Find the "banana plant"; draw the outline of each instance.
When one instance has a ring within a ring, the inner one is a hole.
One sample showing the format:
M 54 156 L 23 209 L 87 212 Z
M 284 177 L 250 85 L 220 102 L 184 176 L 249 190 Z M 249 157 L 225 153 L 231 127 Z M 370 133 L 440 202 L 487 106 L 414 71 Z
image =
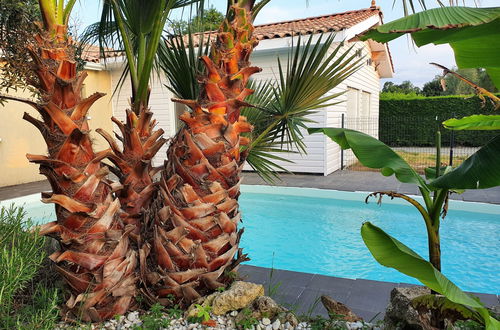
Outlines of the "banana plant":
M 426 178 L 421 177 L 404 159 L 388 146 L 374 137 L 358 131 L 340 128 L 309 128 L 309 133 L 323 133 L 339 144 L 342 149 L 351 149 L 357 158 L 364 166 L 375 169 L 379 169 L 384 176 L 394 175 L 400 182 L 413 184 L 417 185 L 423 200 L 423 204 L 407 195 L 391 191 L 377 191 L 368 195 L 366 202 L 372 197 L 377 197 L 380 204 L 383 196 L 403 199 L 418 210 L 424 221 L 427 232 L 429 256 L 429 262 L 425 261 L 394 238 L 369 223 L 363 224 L 362 235 L 365 243 L 377 261 L 385 266 L 394 268 L 403 273 L 414 277 L 435 291 L 444 295 L 452 301 L 478 309 L 478 315 L 482 316 L 485 324 L 491 327 L 494 322 L 478 303 L 472 304 L 469 298 L 465 304 L 462 296 L 466 295 L 460 291 L 461 299 L 455 298 L 458 287 L 445 284 L 441 272 L 440 223 L 446 217 L 448 206 L 448 197 L 450 192 L 460 193 L 465 189 L 479 189 L 500 186 L 500 136 L 495 137 L 455 169 L 441 166 L 440 155 L 440 132 L 436 134 L 437 157 L 435 166 L 425 169 Z M 401 249 L 401 257 L 394 255 L 396 248 Z M 439 287 L 428 283 L 439 283 Z
M 451 6 L 427 10 L 381 25 L 370 30 L 360 37 L 364 40 L 370 39 L 386 43 L 408 33 L 418 47 L 429 44 L 449 44 L 453 50 L 458 68 L 484 68 L 497 88 L 500 87 L 500 63 L 498 55 L 500 51 L 500 45 L 498 41 L 500 37 L 500 7 L 484 8 L 475 8 Z M 470 129 L 493 130 L 498 129 L 498 116 L 469 116 L 461 119 L 454 119 L 445 123 L 446 127 L 456 130 Z M 488 92 L 445 67 L 439 65 L 444 71 L 444 75 L 451 74 L 471 85 L 481 98 L 489 98 L 500 109 L 500 101 L 498 97 Z

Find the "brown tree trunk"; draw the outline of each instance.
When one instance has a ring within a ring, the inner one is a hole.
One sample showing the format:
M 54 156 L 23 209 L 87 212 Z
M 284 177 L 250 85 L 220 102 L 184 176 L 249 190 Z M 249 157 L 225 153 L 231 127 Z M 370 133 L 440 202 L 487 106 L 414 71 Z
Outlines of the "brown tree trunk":
M 35 36 L 30 48 L 36 80 L 29 83 L 39 91 L 41 102 L 27 102 L 38 111 L 42 120 L 37 119 L 25 113 L 24 118 L 39 129 L 47 145 L 49 155 L 27 155 L 29 160 L 40 165 L 40 172 L 48 178 L 53 192 L 42 194 L 42 202 L 55 204 L 57 220 L 41 226 L 41 233 L 56 238 L 60 244 L 60 250 L 50 256 L 69 287 L 69 298 L 64 307 L 64 313 L 67 318 L 76 318 L 88 321 L 99 321 L 127 311 L 133 303 L 136 290 L 136 252 L 129 249 L 129 235 L 136 228 L 123 224 L 119 200 L 113 198 L 112 191 L 118 187 L 107 179 L 108 168 L 100 162 L 110 154 L 110 150 L 94 153 L 86 115 L 93 103 L 104 95 L 97 93 L 85 99 L 81 99 L 82 86 L 87 74 L 76 70 L 75 51 L 65 25 L 49 26 L 45 20 L 45 25 L 40 24 L 40 32 Z
M 148 229 L 152 236 L 152 245 L 141 251 L 141 263 L 154 265 L 145 276 L 152 289 L 147 292 L 149 297 L 160 297 L 160 301 L 167 303 L 166 297 L 172 295 L 185 305 L 212 290 L 226 286 L 231 277 L 227 274 L 242 261 L 247 259 L 238 246 L 243 229 L 237 230 L 241 217 L 238 202 L 241 173 L 246 154 L 240 154 L 240 147 L 250 142 L 241 133 L 250 132 L 252 128 L 240 114 L 240 109 L 246 105 L 244 98 L 254 92 L 245 87 L 250 76 L 261 69 L 249 66 L 249 57 L 257 42 L 252 35 L 253 27 L 248 1 L 241 1 L 231 7 L 228 17 L 220 29 L 212 48 L 210 57 L 202 57 L 207 72 L 200 80 L 202 87 L 198 100 L 175 100 L 189 106 L 193 110 L 180 116 L 186 125 L 175 137 L 168 151 L 168 158 L 162 173 L 161 184 L 162 203 L 154 221 Z

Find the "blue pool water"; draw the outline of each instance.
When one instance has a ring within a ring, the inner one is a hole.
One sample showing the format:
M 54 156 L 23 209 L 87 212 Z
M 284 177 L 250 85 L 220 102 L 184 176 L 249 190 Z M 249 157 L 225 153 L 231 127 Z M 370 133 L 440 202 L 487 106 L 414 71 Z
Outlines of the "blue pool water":
M 366 194 L 313 189 L 254 186 L 243 186 L 240 200 L 245 230 L 241 245 L 251 258 L 251 265 L 349 278 L 358 278 L 394 282 L 418 283 L 413 279 L 394 270 L 381 266 L 374 260 L 361 239 L 360 227 L 363 221 L 370 221 L 383 229 L 427 259 L 427 246 L 425 226 L 417 211 L 412 207 L 387 199 L 380 207 L 374 202 L 367 205 L 363 202 Z M 442 268 L 444 273 L 461 288 L 468 291 L 500 294 L 500 205 L 458 202 L 451 201 L 449 213 L 441 226 L 442 248 Z M 24 203 L 29 216 L 38 222 L 50 221 L 53 217 L 53 206 L 39 203 L 39 195 L 33 195 L 11 201 L 20 204 Z M 10 200 L 0 204 L 8 205 Z
M 424 257 L 428 257 L 425 225 L 418 212 L 411 206 L 383 202 L 382 207 L 373 202 L 367 205 L 363 202 L 366 194 L 325 191 L 300 188 L 302 196 L 295 196 L 288 193 L 297 193 L 297 188 L 265 188 L 261 190 L 255 187 L 246 188 L 240 198 L 245 230 L 241 244 L 252 259 L 249 264 L 258 266 L 312 273 L 349 278 L 359 278 L 395 282 L 419 283 L 415 280 L 392 269 L 381 266 L 375 261 L 364 244 L 360 235 L 360 227 L 363 221 L 370 221 L 389 233 Z M 477 203 L 451 202 L 449 214 L 442 223 L 441 231 L 442 243 L 442 269 L 446 276 L 463 289 L 468 291 L 499 294 L 500 287 L 500 205 L 489 205 Z M 473 212 L 456 209 L 473 209 Z M 314 196 L 304 197 L 304 192 Z

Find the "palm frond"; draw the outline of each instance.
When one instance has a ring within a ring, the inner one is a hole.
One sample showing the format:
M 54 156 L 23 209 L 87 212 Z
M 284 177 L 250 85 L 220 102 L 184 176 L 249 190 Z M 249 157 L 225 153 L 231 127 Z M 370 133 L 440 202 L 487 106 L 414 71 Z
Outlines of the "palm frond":
M 285 66 L 278 57 L 278 66 L 279 76 L 277 81 L 252 82 L 249 87 L 255 90 L 254 94 L 247 98 L 247 102 L 256 106 L 251 108 L 246 108 L 241 112 L 254 127 L 254 131 L 250 133 L 251 143 L 246 149 L 250 160 L 257 159 L 262 163 L 262 159 L 266 159 L 265 166 L 256 167 L 252 165 L 264 179 L 270 176 L 272 171 L 282 171 L 282 167 L 276 164 L 273 153 L 277 150 L 289 152 L 307 153 L 303 133 L 312 121 L 309 116 L 320 110 L 339 103 L 335 99 L 344 93 L 331 93 L 331 91 L 360 67 L 362 58 L 358 58 L 352 50 L 354 46 L 346 47 L 341 43 L 332 49 L 335 36 L 331 35 L 327 37 L 321 36 L 313 43 L 314 36 L 310 36 L 304 45 L 300 36 L 290 52 Z M 257 156 L 252 155 L 256 152 Z
M 169 38 L 162 42 L 159 48 L 158 57 L 158 63 L 159 67 L 165 74 L 169 83 L 166 87 L 178 98 L 187 99 L 196 99 L 199 94 L 199 84 L 197 84 L 197 77 L 204 71 L 204 66 L 199 59 L 201 56 L 209 54 L 210 34 L 198 33 L 194 34 L 190 32 L 185 36 L 177 35 Z M 184 39 L 187 38 L 187 43 Z
M 173 9 L 193 4 L 203 5 L 204 0 L 151 0 L 147 1 L 135 0 L 104 0 L 100 22 L 94 24 L 87 28 L 82 37 L 82 43 L 99 45 L 101 56 L 106 59 L 106 53 L 111 49 L 117 51 L 123 51 L 127 61 L 127 68 L 122 78 L 129 74 L 132 84 L 132 109 L 137 112 L 140 104 L 147 105 L 148 101 L 149 85 L 153 70 L 160 67 L 157 63 L 157 52 L 162 39 L 163 30 L 167 19 Z

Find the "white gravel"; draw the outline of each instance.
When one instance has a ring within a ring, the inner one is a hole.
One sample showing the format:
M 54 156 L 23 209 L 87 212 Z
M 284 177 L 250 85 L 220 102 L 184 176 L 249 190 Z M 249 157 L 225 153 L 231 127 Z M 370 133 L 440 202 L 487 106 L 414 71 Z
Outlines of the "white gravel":
M 124 316 L 118 317 L 115 319 L 109 320 L 101 324 L 84 324 L 78 326 L 60 323 L 56 330 L 71 329 L 110 330 L 141 329 L 148 329 L 142 326 L 143 322 L 141 315 L 137 312 L 131 312 Z M 211 315 L 211 319 L 217 322 L 216 327 L 210 327 L 197 323 L 190 323 L 183 317 L 176 319 L 172 319 L 168 322 L 169 326 L 160 328 L 167 330 L 206 330 L 239 329 L 235 322 L 235 317 L 238 313 L 232 312 L 222 316 Z M 268 318 L 264 318 L 250 328 L 251 330 L 281 330 L 279 329 L 289 330 L 297 329 L 304 330 L 311 330 L 311 325 L 306 322 L 301 322 L 294 328 L 289 322 L 283 323 L 277 319 L 273 321 Z M 368 323 L 358 322 L 349 322 L 337 321 L 339 328 L 347 328 L 348 330 L 371 329 L 381 330 L 380 328 Z M 167 320 L 171 318 L 166 313 L 161 318 Z

